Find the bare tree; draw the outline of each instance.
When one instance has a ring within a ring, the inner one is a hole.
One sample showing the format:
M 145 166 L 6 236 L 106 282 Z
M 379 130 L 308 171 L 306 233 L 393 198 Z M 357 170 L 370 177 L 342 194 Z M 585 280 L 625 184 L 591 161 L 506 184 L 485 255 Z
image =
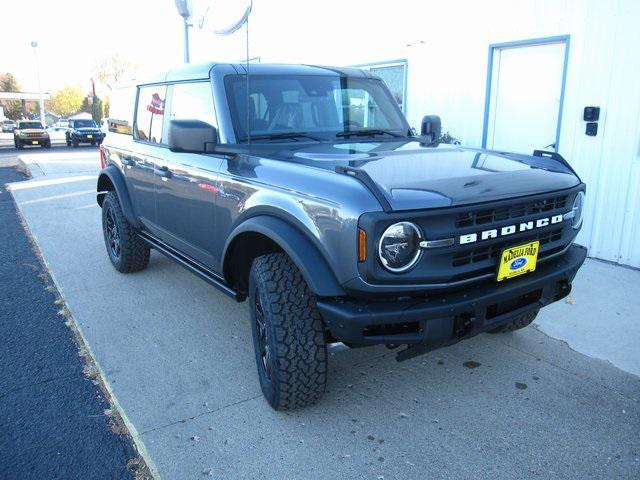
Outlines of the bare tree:
M 97 63 L 95 70 L 96 80 L 107 87 L 109 90 L 113 90 L 118 83 L 123 81 L 134 75 L 137 69 L 137 65 L 134 63 L 119 56 L 112 55 Z

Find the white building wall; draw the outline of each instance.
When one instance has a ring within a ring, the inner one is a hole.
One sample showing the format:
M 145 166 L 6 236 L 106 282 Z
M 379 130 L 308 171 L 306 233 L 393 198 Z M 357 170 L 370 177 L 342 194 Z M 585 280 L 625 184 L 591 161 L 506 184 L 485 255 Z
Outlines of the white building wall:
M 264 62 L 306 63 L 344 65 L 406 59 L 408 64 L 407 99 L 406 113 L 411 124 L 417 128 L 424 114 L 439 114 L 442 118 L 443 129 L 461 139 L 464 145 L 481 147 L 484 115 L 489 44 L 563 35 L 571 36 L 559 151 L 574 167 L 588 186 L 585 223 L 578 240 L 588 247 L 591 256 L 638 267 L 640 261 L 640 0 L 535 0 L 439 1 L 397 0 L 393 2 L 326 0 L 311 3 L 297 0 L 256 0 L 250 23 L 250 55 Z M 238 60 L 245 56 L 245 38 L 242 34 L 235 37 L 200 43 L 200 57 L 210 60 L 214 51 L 221 60 Z M 584 134 L 583 107 L 601 106 L 598 135 L 590 138 Z

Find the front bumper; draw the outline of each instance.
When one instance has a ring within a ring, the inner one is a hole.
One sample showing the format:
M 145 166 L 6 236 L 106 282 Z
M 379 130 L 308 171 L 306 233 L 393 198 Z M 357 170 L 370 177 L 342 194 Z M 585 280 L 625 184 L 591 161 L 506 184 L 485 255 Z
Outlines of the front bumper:
M 564 255 L 539 265 L 535 272 L 499 284 L 495 282 L 476 285 L 459 291 L 435 294 L 419 298 L 378 301 L 367 301 L 351 299 L 318 299 L 318 307 L 327 326 L 334 338 L 345 343 L 358 346 L 380 344 L 408 344 L 414 346 L 399 353 L 398 359 L 402 360 L 498 327 L 514 317 L 557 301 L 570 294 L 572 281 L 586 257 L 586 248 L 573 244 Z
M 71 139 L 79 143 L 83 143 L 100 142 L 103 140 L 104 136 L 102 133 L 98 133 L 82 134 L 75 133 L 71 135 Z M 91 135 L 91 138 L 88 136 Z
M 24 144 L 27 145 L 33 144 L 33 142 L 37 142 L 37 144 L 45 144 L 50 142 L 50 137 L 48 136 L 18 136 L 17 139 Z

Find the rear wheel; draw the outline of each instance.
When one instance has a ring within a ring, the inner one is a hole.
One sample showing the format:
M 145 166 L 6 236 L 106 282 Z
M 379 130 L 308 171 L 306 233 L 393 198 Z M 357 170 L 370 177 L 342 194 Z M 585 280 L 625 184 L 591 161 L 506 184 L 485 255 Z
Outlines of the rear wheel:
M 515 317 L 506 323 L 495 329 L 488 331 L 493 334 L 510 332 L 521 329 L 526 327 L 533 322 L 537 315 L 540 309 L 536 309 Z
M 105 243 L 110 260 L 115 269 L 122 273 L 129 273 L 142 270 L 148 266 L 150 251 L 149 247 L 138 237 L 137 232 L 129 223 L 123 213 L 117 196 L 115 192 L 111 191 L 105 195 L 102 207 L 102 223 Z
M 249 281 L 249 294 L 250 314 L 255 354 L 261 388 L 266 399 L 275 410 L 286 410 L 315 404 L 325 392 L 327 373 L 327 354 L 322 320 L 316 305 L 316 298 L 311 293 L 299 270 L 286 254 L 276 253 L 258 257 L 252 264 Z

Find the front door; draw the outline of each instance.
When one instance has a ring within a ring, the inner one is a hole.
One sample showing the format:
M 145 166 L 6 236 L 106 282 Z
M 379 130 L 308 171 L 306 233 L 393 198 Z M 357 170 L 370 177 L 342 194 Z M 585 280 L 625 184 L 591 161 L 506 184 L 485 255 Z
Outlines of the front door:
M 484 147 L 495 150 L 530 154 L 536 149 L 557 150 L 565 64 L 566 38 L 538 43 L 517 43 L 492 46 L 490 61 L 490 78 L 485 126 Z
M 222 162 L 222 158 L 210 155 L 171 152 L 167 150 L 157 163 L 155 172 L 157 216 L 160 237 L 168 244 L 215 271 L 219 268 L 219 263 L 214 258 L 212 251 L 215 235 L 215 207 L 219 166 Z M 207 81 L 201 82 L 180 83 L 172 85 L 168 94 L 168 121 L 184 119 L 200 120 L 216 127 L 212 95 L 211 84 Z

